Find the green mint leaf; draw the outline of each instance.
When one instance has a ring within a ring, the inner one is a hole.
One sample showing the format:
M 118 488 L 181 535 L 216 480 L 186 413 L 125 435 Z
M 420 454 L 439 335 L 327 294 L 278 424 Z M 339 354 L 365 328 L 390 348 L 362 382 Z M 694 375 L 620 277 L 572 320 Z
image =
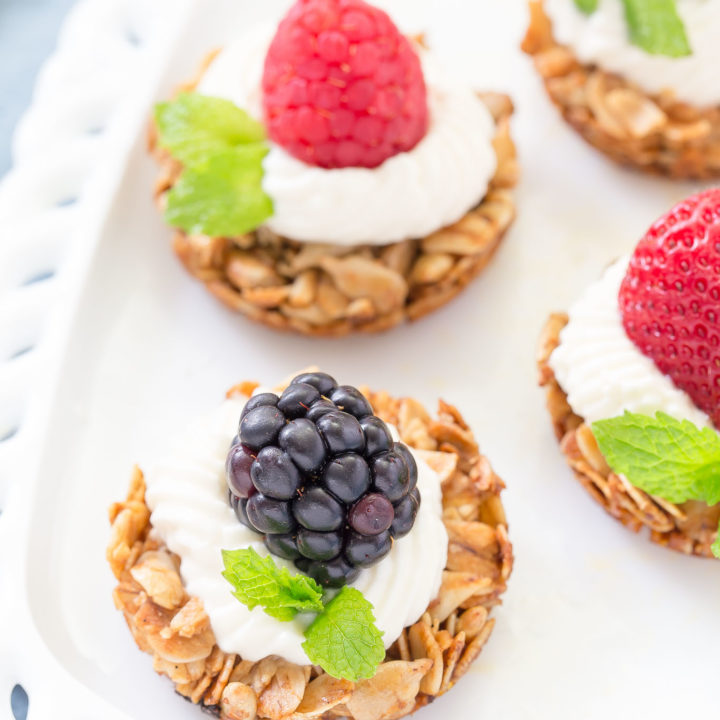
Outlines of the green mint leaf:
M 168 194 L 165 218 L 169 225 L 180 228 L 191 234 L 233 237 L 252 231 L 273 214 L 273 203 L 262 187 L 262 160 L 267 152 L 267 146 L 260 142 L 219 151 L 211 156 L 202 164 L 187 166 Z
M 720 503 L 720 436 L 710 428 L 698 428 L 687 420 L 681 421 L 659 412 L 653 417 L 626 412 L 623 416 L 594 422 L 592 428 L 600 450 L 612 469 L 622 474 L 635 486 L 650 494 L 674 503 L 681 503 L 691 499 L 704 501 L 709 505 Z
M 223 150 L 238 146 L 260 142 L 265 139 L 265 132 L 262 124 L 254 120 L 244 111 L 227 100 L 194 93 L 181 93 L 171 101 L 157 104 L 155 108 L 155 121 L 158 134 L 158 144 L 184 165 L 190 166 L 203 162 L 211 155 Z
M 597 8 L 600 0 L 574 0 L 575 4 L 579 10 L 587 14 L 592 14 Z
M 272 201 L 262 188 L 263 169 L 262 162 L 269 149 L 262 124 L 254 120 L 244 111 L 228 100 L 191 93 L 181 93 L 174 100 L 156 105 L 155 116 L 159 146 L 165 149 L 184 166 L 182 174 L 169 193 L 165 219 L 171 226 L 180 228 L 189 233 L 216 236 L 238 236 L 255 229 L 273 214 Z
M 267 614 L 281 621 L 291 621 L 298 612 L 323 612 L 322 589 L 313 579 L 299 574 L 291 575 L 287 569 L 278 567 L 271 556 L 262 557 L 252 548 L 231 551 L 223 550 L 222 554 L 225 569 L 222 576 L 233 586 L 233 595 L 250 609 L 261 606 Z
M 302 645 L 311 662 L 320 666 L 329 674 L 337 678 L 342 678 L 355 682 L 360 679 L 372 677 L 385 656 L 385 651 L 381 633 L 375 625 L 373 607 L 357 589 L 346 586 L 326 605 L 324 613 L 318 616 L 305 632 L 306 641 Z
M 629 30 L 631 42 L 650 54 L 663 55 L 676 58 L 690 55 L 692 52 L 683 22 L 678 13 L 675 0 L 623 0 L 625 15 Z
M 720 528 L 719 526 L 717 536 L 715 541 L 711 547 L 713 553 L 716 558 L 720 559 Z

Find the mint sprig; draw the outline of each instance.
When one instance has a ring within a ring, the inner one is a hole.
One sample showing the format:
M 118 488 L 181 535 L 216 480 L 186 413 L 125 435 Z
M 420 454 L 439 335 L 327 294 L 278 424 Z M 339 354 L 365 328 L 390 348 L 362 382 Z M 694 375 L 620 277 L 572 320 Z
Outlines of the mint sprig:
M 674 503 L 682 503 L 688 500 L 699 500 L 710 506 L 720 503 L 720 436 L 710 428 L 699 428 L 687 420 L 678 420 L 659 411 L 654 417 L 627 412 L 621 416 L 592 423 L 592 429 L 601 452 L 612 469 L 626 477 L 631 484 L 650 494 Z M 713 553 L 720 558 L 720 534 L 713 546 Z
M 165 219 L 172 227 L 179 227 L 191 234 L 201 234 L 218 237 L 229 237 L 241 235 L 255 229 L 273 213 L 272 202 L 262 188 L 262 159 L 268 151 L 264 144 L 256 144 L 219 151 L 209 156 L 204 164 L 186 167 L 179 179 L 168 193 Z
M 255 229 L 274 213 L 272 201 L 262 188 L 263 169 L 262 162 L 269 149 L 263 126 L 230 101 L 194 93 L 181 93 L 173 100 L 155 106 L 155 120 L 158 136 L 158 145 L 184 166 L 180 177 L 169 193 L 165 218 L 168 223 L 189 233 L 216 236 L 238 236 Z
M 304 650 L 312 663 L 320 666 L 331 676 L 352 681 L 372 677 L 386 655 L 381 631 L 376 627 L 372 604 L 357 589 L 344 586 L 330 602 L 324 603 L 322 589 L 313 579 L 301 574 L 291 575 L 286 568 L 279 568 L 271 556 L 262 557 L 252 548 L 222 551 L 224 567 L 223 577 L 232 585 L 234 597 L 251 609 L 260 606 L 269 615 L 281 621 L 290 621 L 300 612 L 312 612 L 318 615 L 305 632 Z
M 254 120 L 244 111 L 228 100 L 185 91 L 177 95 L 172 101 L 159 103 L 155 107 L 154 117 L 158 134 L 158 144 L 184 165 L 196 165 L 203 162 L 215 152 L 249 144 L 260 143 L 265 140 L 265 133 L 262 124 Z
M 587 14 L 592 14 L 597 8 L 599 4 L 599 0 L 575 0 L 575 5 L 583 12 Z
M 288 568 L 279 568 L 271 556 L 261 557 L 252 547 L 230 551 L 222 550 L 224 568 L 223 576 L 234 588 L 233 595 L 250 609 L 261 606 L 267 614 L 281 621 L 291 621 L 298 612 L 322 612 L 323 608 L 322 598 L 323 590 L 313 579 L 303 575 L 290 575 Z
M 625 17 L 631 42 L 649 54 L 660 55 L 676 58 L 688 56 L 692 51 L 683 22 L 678 12 L 675 0 L 622 0 Z M 598 8 L 599 0 L 573 0 L 578 9 L 587 14 L 591 14 Z
M 629 29 L 631 42 L 651 54 L 661 55 L 677 58 L 692 55 L 691 49 L 684 25 L 678 13 L 675 0 L 623 0 L 625 8 L 625 14 Z
M 372 605 L 357 589 L 345 586 L 325 607 L 325 611 L 317 617 L 305 632 L 306 641 L 302 645 L 313 664 L 320 665 L 330 675 L 355 682 L 360 679 L 372 677 L 385 656 L 385 651 L 381 632 L 376 628 Z

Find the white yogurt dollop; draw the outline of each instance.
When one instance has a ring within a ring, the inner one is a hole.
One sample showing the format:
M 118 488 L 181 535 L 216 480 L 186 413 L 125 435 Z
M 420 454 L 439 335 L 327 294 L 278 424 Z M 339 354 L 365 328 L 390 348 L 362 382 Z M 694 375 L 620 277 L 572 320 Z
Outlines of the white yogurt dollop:
M 597 10 L 590 16 L 580 11 L 572 0 L 545 0 L 544 7 L 553 24 L 553 32 L 557 41 L 570 47 L 579 60 L 625 77 L 652 95 L 670 89 L 679 100 L 701 107 L 720 104 L 720 84 L 717 80 L 717 70 L 720 60 L 720 3 L 715 0 L 677 0 L 678 13 L 683 21 L 692 52 L 689 57 L 677 58 L 649 54 L 630 43 L 622 0 L 600 0 Z
M 299 616 L 291 622 L 282 622 L 267 615 L 258 607 L 251 611 L 232 596 L 231 587 L 221 574 L 223 569 L 221 551 L 249 547 L 266 556 L 268 552 L 259 536 L 240 524 L 228 504 L 224 468 L 226 455 L 244 404 L 242 400 L 230 399 L 192 428 L 180 440 L 175 451 L 146 474 L 148 504 L 152 512 L 151 522 L 170 550 L 181 557 L 181 574 L 188 593 L 202 600 L 219 646 L 224 652 L 240 654 L 246 660 L 256 661 L 270 654 L 279 655 L 294 663 L 305 664 L 310 662 L 302 648 L 304 630 L 313 616 Z M 403 627 L 417 620 L 437 594 L 446 562 L 448 539 L 442 519 L 441 489 L 438 475 L 416 456 L 419 472 L 418 485 L 423 500 L 411 533 L 395 542 L 389 555 L 374 567 L 364 570 L 353 584 L 373 605 L 378 628 L 383 631 L 385 646 L 389 647 L 398 637 Z M 290 562 L 274 557 L 277 564 L 299 572 Z
M 686 419 L 701 427 L 713 425 L 708 416 L 694 405 L 690 397 L 659 370 L 653 361 L 642 353 L 630 339 L 624 330 L 618 303 L 618 294 L 629 260 L 626 256 L 608 268 L 602 278 L 588 287 L 569 312 L 569 322 L 560 334 L 560 344 L 551 355 L 549 363 L 574 412 L 590 422 L 622 415 L 625 410 L 646 415 L 661 411 L 679 419 Z
M 486 106 L 469 87 L 457 84 L 436 66 L 426 51 L 419 51 L 422 58 L 430 109 L 430 126 L 427 134 L 412 151 L 391 157 L 377 168 L 324 169 L 301 162 L 273 143 L 264 163 L 263 187 L 274 202 L 274 214 L 265 224 L 275 232 L 298 241 L 328 243 L 340 245 L 384 244 L 427 235 L 460 219 L 483 198 L 496 168 L 496 156 L 492 145 L 494 122 Z M 198 92 L 228 99 L 258 119 L 262 118 L 261 80 L 265 56 L 272 37 L 272 30 L 263 28 L 247 34 L 228 44 L 209 67 L 198 86 Z

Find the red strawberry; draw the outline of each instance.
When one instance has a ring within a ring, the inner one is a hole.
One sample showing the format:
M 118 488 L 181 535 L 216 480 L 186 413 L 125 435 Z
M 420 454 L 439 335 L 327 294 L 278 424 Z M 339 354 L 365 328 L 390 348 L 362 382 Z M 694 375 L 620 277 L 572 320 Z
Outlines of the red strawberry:
M 688 198 L 656 222 L 637 246 L 620 289 L 619 304 L 625 329 L 629 337 L 645 355 L 651 358 L 662 372 L 671 378 L 676 386 L 688 393 L 694 403 L 711 417 L 716 427 L 720 428 L 720 189 L 713 189 Z
M 428 118 L 426 89 L 419 59 L 407 38 L 401 35 L 386 13 L 360 0 L 298 0 L 280 24 L 266 58 L 263 79 L 264 107 L 269 137 L 303 162 L 327 168 L 355 166 L 376 167 L 393 155 L 412 149 L 427 132 Z

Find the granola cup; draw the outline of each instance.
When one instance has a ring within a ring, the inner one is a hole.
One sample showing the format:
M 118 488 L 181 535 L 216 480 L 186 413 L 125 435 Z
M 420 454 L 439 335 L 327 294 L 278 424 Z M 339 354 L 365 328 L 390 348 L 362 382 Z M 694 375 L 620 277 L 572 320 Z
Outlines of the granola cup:
M 567 395 L 558 382 L 548 361 L 553 351 L 560 343 L 560 333 L 569 320 L 567 314 L 552 314 L 541 333 L 537 359 L 540 385 L 546 389 L 547 406 L 561 450 L 579 482 L 608 513 L 635 533 L 646 527 L 653 542 L 685 554 L 713 558 L 711 546 L 715 539 L 720 518 L 720 505 L 709 507 L 703 502 L 691 501 L 676 505 L 648 494 L 633 486 L 622 476 L 611 471 L 599 449 L 590 427 L 569 405 Z
M 212 237 L 175 231 L 172 248 L 188 272 L 203 283 L 224 305 L 274 329 L 293 331 L 312 336 L 343 336 L 353 332 L 375 332 L 387 330 L 405 321 L 416 320 L 449 302 L 488 264 L 515 216 L 515 206 L 510 192 L 519 178 L 515 147 L 510 135 L 511 100 L 506 95 L 486 93 L 479 95 L 492 113 L 496 128 L 493 143 L 498 165 L 484 198 L 459 221 L 428 236 L 385 245 L 350 246 L 296 242 L 264 228 L 238 237 Z M 150 129 L 149 147 L 161 169 L 155 188 L 156 203 L 163 210 L 166 194 L 179 177 L 182 167 L 156 144 L 155 127 Z M 180 89 L 192 91 L 215 56 L 209 55 L 195 80 Z
M 720 177 L 720 106 L 700 108 L 678 101 L 669 93 L 650 95 L 620 76 L 606 72 L 594 65 L 581 64 L 567 47 L 557 43 L 553 36 L 551 21 L 544 11 L 542 0 L 531 0 L 530 5 L 530 25 L 521 48 L 532 57 L 549 96 L 567 122 L 590 144 L 618 163 L 651 173 L 679 179 L 696 179 Z
M 378 416 L 396 426 L 403 441 L 414 448 L 441 478 L 443 497 L 443 520 L 449 536 L 448 556 L 440 591 L 420 620 L 402 631 L 373 678 L 355 683 L 329 676 L 316 666 L 299 666 L 272 655 L 254 663 L 220 650 L 200 600 L 186 593 L 179 572 L 180 558 L 169 552 L 152 528 L 142 472 L 135 468 L 126 500 L 110 507 L 111 537 L 106 556 L 118 583 L 113 595 L 139 648 L 153 656 L 153 669 L 171 679 L 178 693 L 227 720 L 306 720 L 342 717 L 354 720 L 393 720 L 410 713 L 451 689 L 481 652 L 494 627 L 491 609 L 500 602 L 514 561 L 500 494 L 504 485 L 481 454 L 469 428 L 457 410 L 440 400 L 437 418 L 432 418 L 421 404 L 410 398 L 396 399 L 383 392 L 364 391 Z M 227 394 L 249 396 L 257 384 L 242 383 Z

